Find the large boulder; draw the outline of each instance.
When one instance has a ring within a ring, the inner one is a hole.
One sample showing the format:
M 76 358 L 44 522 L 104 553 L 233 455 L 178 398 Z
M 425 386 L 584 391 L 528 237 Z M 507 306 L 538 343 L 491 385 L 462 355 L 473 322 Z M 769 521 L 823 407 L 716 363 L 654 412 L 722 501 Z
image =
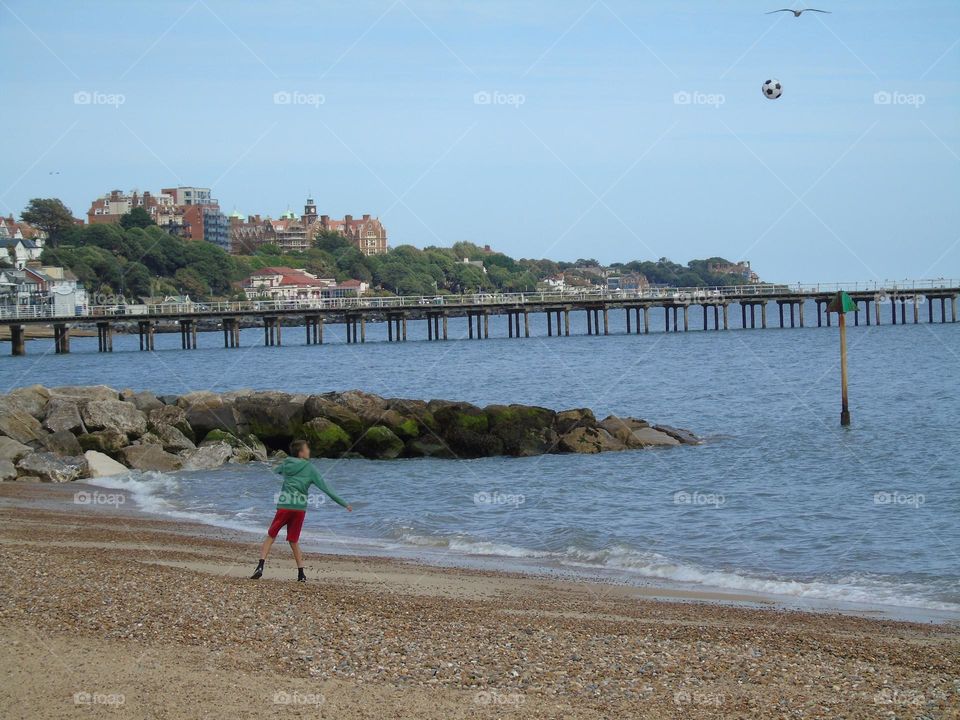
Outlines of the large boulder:
M 81 416 L 87 429 L 91 431 L 102 430 L 115 430 L 126 434 L 132 437 L 140 436 L 147 431 L 147 417 L 132 404 L 118 400 L 92 400 L 82 405 L 81 410 Z
M 12 481 L 17 479 L 18 472 L 14 463 L 6 459 L 0 459 L 0 482 Z
M 196 437 L 202 437 L 212 430 L 217 429 L 226 431 L 236 435 L 238 431 L 238 417 L 232 400 L 227 401 L 217 394 L 205 391 L 186 394 L 179 397 L 176 405 L 185 410 L 185 418 Z
M 116 459 L 120 456 L 121 450 L 129 444 L 129 439 L 126 434 L 115 430 L 103 430 L 90 433 L 86 433 L 78 436 L 77 439 L 82 449 L 100 452 Z
M 95 478 L 122 474 L 131 472 L 128 468 L 115 460 L 104 454 L 93 450 L 87 450 L 83 455 L 87 462 L 88 466 L 88 474 L 90 478 Z
M 215 442 L 217 443 L 203 444 L 197 448 L 182 453 L 184 470 L 207 470 L 219 467 L 231 459 L 234 450 L 227 442 Z
M 50 397 L 50 391 L 42 385 L 33 385 L 28 387 L 18 388 L 10 392 L 7 397 L 23 410 L 31 415 L 38 420 L 43 420 L 45 413 L 47 403 Z
M 38 420 L 31 414 L 19 406 L 15 400 L 5 396 L 0 398 L 0 433 L 24 444 L 40 443 L 46 433 Z
M 351 436 L 355 438 L 360 436 L 366 427 L 364 420 L 354 411 L 348 407 L 335 401 L 331 395 L 312 395 L 305 400 L 303 416 L 305 423 L 317 418 L 323 418 L 339 426 Z
M 488 418 L 489 432 L 502 440 L 504 453 L 514 456 L 533 456 L 550 452 L 557 446 L 558 436 L 553 426 L 556 413 L 546 408 L 513 404 L 515 405 L 490 405 L 484 411 Z
M 183 462 L 181 458 L 163 450 L 162 446 L 154 444 L 130 445 L 122 449 L 121 455 L 126 465 L 137 470 L 153 470 L 169 472 L 181 469 Z
M 584 408 L 566 410 L 556 414 L 554 422 L 554 428 L 559 435 L 566 434 L 575 428 L 588 427 L 596 427 L 597 421 L 595 416 L 592 410 Z
M 226 442 L 234 451 L 228 462 L 235 463 L 242 463 L 258 461 L 267 461 L 268 453 L 266 446 L 255 435 L 249 434 L 239 437 L 221 430 L 211 430 L 204 438 L 199 447 Z
M 82 455 L 83 451 L 80 444 L 75 436 L 68 430 L 62 430 L 45 436 L 42 441 L 46 450 L 61 456 L 77 456 Z
M 397 457 L 404 451 L 404 442 L 386 426 L 376 425 L 367 430 L 358 440 L 356 444 L 357 451 L 365 457 L 373 459 L 392 459 Z
M 156 427 L 171 426 L 177 429 L 186 437 L 192 441 L 196 441 L 197 437 L 193 429 L 187 419 L 187 413 L 183 408 L 176 405 L 164 405 L 148 412 L 148 429 L 156 432 Z
M 597 453 L 609 451 L 617 451 L 626 449 L 626 445 L 612 436 L 608 431 L 598 427 L 574 427 L 559 437 L 557 449 L 561 452 L 574 453 Z
M 120 399 L 124 401 L 132 403 L 141 412 L 148 413 L 152 410 L 164 407 L 164 403 L 160 401 L 154 393 L 147 391 L 141 391 L 137 392 L 127 389 L 120 393 Z
M 6 460 L 15 463 L 27 455 L 34 451 L 32 448 L 9 437 L 4 436 L 0 436 L 0 460 Z
M 52 432 L 66 431 L 76 434 L 81 434 L 86 432 L 80 413 L 77 401 L 72 399 L 60 397 L 54 397 L 47 403 L 43 426 Z
M 40 477 L 41 481 L 61 483 L 72 481 L 84 476 L 87 470 L 87 463 L 85 457 L 61 457 L 49 452 L 37 452 L 26 456 L 17 463 L 17 467 L 21 475 Z
M 396 398 L 386 400 L 388 410 L 395 410 L 404 417 L 413 419 L 419 425 L 419 430 L 418 434 L 431 434 L 436 433 L 439 429 L 439 425 L 433 414 L 429 409 L 427 402 L 419 400 L 411 400 Z
M 648 447 L 669 446 L 679 445 L 679 441 L 665 433 L 650 427 L 646 421 L 628 417 L 622 418 L 610 415 L 603 420 L 599 425 L 628 448 L 635 449 Z
M 71 399 L 78 401 L 103 400 L 119 400 L 119 393 L 115 389 L 102 385 L 95 386 L 63 386 L 50 389 L 50 398 L 59 397 Z
M 334 401 L 356 413 L 368 427 L 379 424 L 383 424 L 381 418 L 388 409 L 387 400 L 377 395 L 356 390 L 351 390 L 333 395 Z
M 177 428 L 171 425 L 152 425 L 150 433 L 163 448 L 168 452 L 176 454 L 186 450 L 193 450 L 197 446 Z
M 693 445 L 699 445 L 703 443 L 702 439 L 697 436 L 688 430 L 664 425 L 657 425 L 653 428 L 658 431 L 666 434 L 673 438 L 682 444 Z
M 301 433 L 302 438 L 309 443 L 312 454 L 317 457 L 337 457 L 351 448 L 351 436 L 338 425 L 325 418 L 317 417 L 304 424 Z
M 292 439 L 299 437 L 304 421 L 304 406 L 306 397 L 280 392 L 260 392 L 237 398 L 233 403 L 238 417 L 238 426 L 242 431 L 254 434 L 270 447 L 286 447 Z

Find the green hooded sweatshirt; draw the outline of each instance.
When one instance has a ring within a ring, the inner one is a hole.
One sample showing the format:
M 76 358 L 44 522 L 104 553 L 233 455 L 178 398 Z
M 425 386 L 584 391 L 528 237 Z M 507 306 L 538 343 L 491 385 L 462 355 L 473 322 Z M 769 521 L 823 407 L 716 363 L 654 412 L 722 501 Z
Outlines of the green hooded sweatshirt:
M 347 503 L 334 493 L 327 485 L 318 471 L 308 460 L 300 458 L 286 457 L 274 471 L 283 476 L 284 480 L 280 492 L 277 497 L 277 509 L 306 510 L 310 486 L 314 485 L 332 500 L 341 506 L 346 507 Z

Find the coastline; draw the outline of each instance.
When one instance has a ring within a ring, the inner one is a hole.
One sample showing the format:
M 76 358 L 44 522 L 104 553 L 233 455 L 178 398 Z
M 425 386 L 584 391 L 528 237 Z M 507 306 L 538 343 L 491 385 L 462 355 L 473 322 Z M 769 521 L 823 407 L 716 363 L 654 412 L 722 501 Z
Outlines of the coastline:
M 6 634 L 3 668 L 13 680 L 1 693 L 22 717 L 65 717 L 76 712 L 73 693 L 123 697 L 126 712 L 162 708 L 166 717 L 259 717 L 311 700 L 313 716 L 383 717 L 389 708 L 403 717 L 628 717 L 640 713 L 646 717 L 781 717 L 786 708 L 848 717 L 915 716 L 949 717 L 960 705 L 955 679 L 960 671 L 960 628 L 736 604 L 706 593 L 672 594 L 659 590 L 466 568 L 446 568 L 376 557 L 307 554 L 308 585 L 296 585 L 287 549 L 280 542 L 261 583 L 246 580 L 257 547 L 238 533 L 150 518 L 128 506 L 119 511 L 72 503 L 79 487 L 9 483 L 0 486 L 0 552 L 8 569 L 0 578 Z M 63 673 L 40 672 L 51 652 L 64 664 Z

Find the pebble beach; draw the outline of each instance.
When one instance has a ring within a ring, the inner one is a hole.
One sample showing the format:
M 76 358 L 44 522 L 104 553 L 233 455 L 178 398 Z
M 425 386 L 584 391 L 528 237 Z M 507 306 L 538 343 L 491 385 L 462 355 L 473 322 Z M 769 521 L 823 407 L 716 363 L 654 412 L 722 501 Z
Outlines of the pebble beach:
M 435 568 L 390 559 L 307 555 L 307 585 L 296 584 L 288 550 L 279 544 L 261 581 L 248 580 L 256 547 L 211 529 L 72 504 L 72 489 L 46 485 L 0 485 L 0 536 L 4 682 L 0 695 L 6 718 L 62 718 L 88 709 L 113 717 L 206 718 L 310 717 L 395 718 L 951 718 L 960 717 L 960 627 L 717 603 L 707 596 L 655 598 L 636 588 L 463 569 Z

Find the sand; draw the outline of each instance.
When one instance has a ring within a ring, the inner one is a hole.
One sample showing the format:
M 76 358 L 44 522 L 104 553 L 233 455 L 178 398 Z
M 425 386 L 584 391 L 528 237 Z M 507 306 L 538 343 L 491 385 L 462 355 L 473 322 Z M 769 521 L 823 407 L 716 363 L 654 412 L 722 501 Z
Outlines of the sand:
M 960 628 L 949 626 L 721 605 L 692 593 L 670 600 L 652 599 L 636 588 L 471 570 L 435 568 L 389 559 L 307 555 L 308 584 L 297 584 L 289 550 L 278 542 L 262 581 L 247 580 L 256 556 L 256 543 L 237 543 L 228 533 L 72 503 L 72 488 L 9 483 L 0 486 L 0 618 L 3 622 L 0 715 L 12 718 L 61 718 L 93 713 L 102 717 L 169 718 L 874 718 L 960 718 Z

